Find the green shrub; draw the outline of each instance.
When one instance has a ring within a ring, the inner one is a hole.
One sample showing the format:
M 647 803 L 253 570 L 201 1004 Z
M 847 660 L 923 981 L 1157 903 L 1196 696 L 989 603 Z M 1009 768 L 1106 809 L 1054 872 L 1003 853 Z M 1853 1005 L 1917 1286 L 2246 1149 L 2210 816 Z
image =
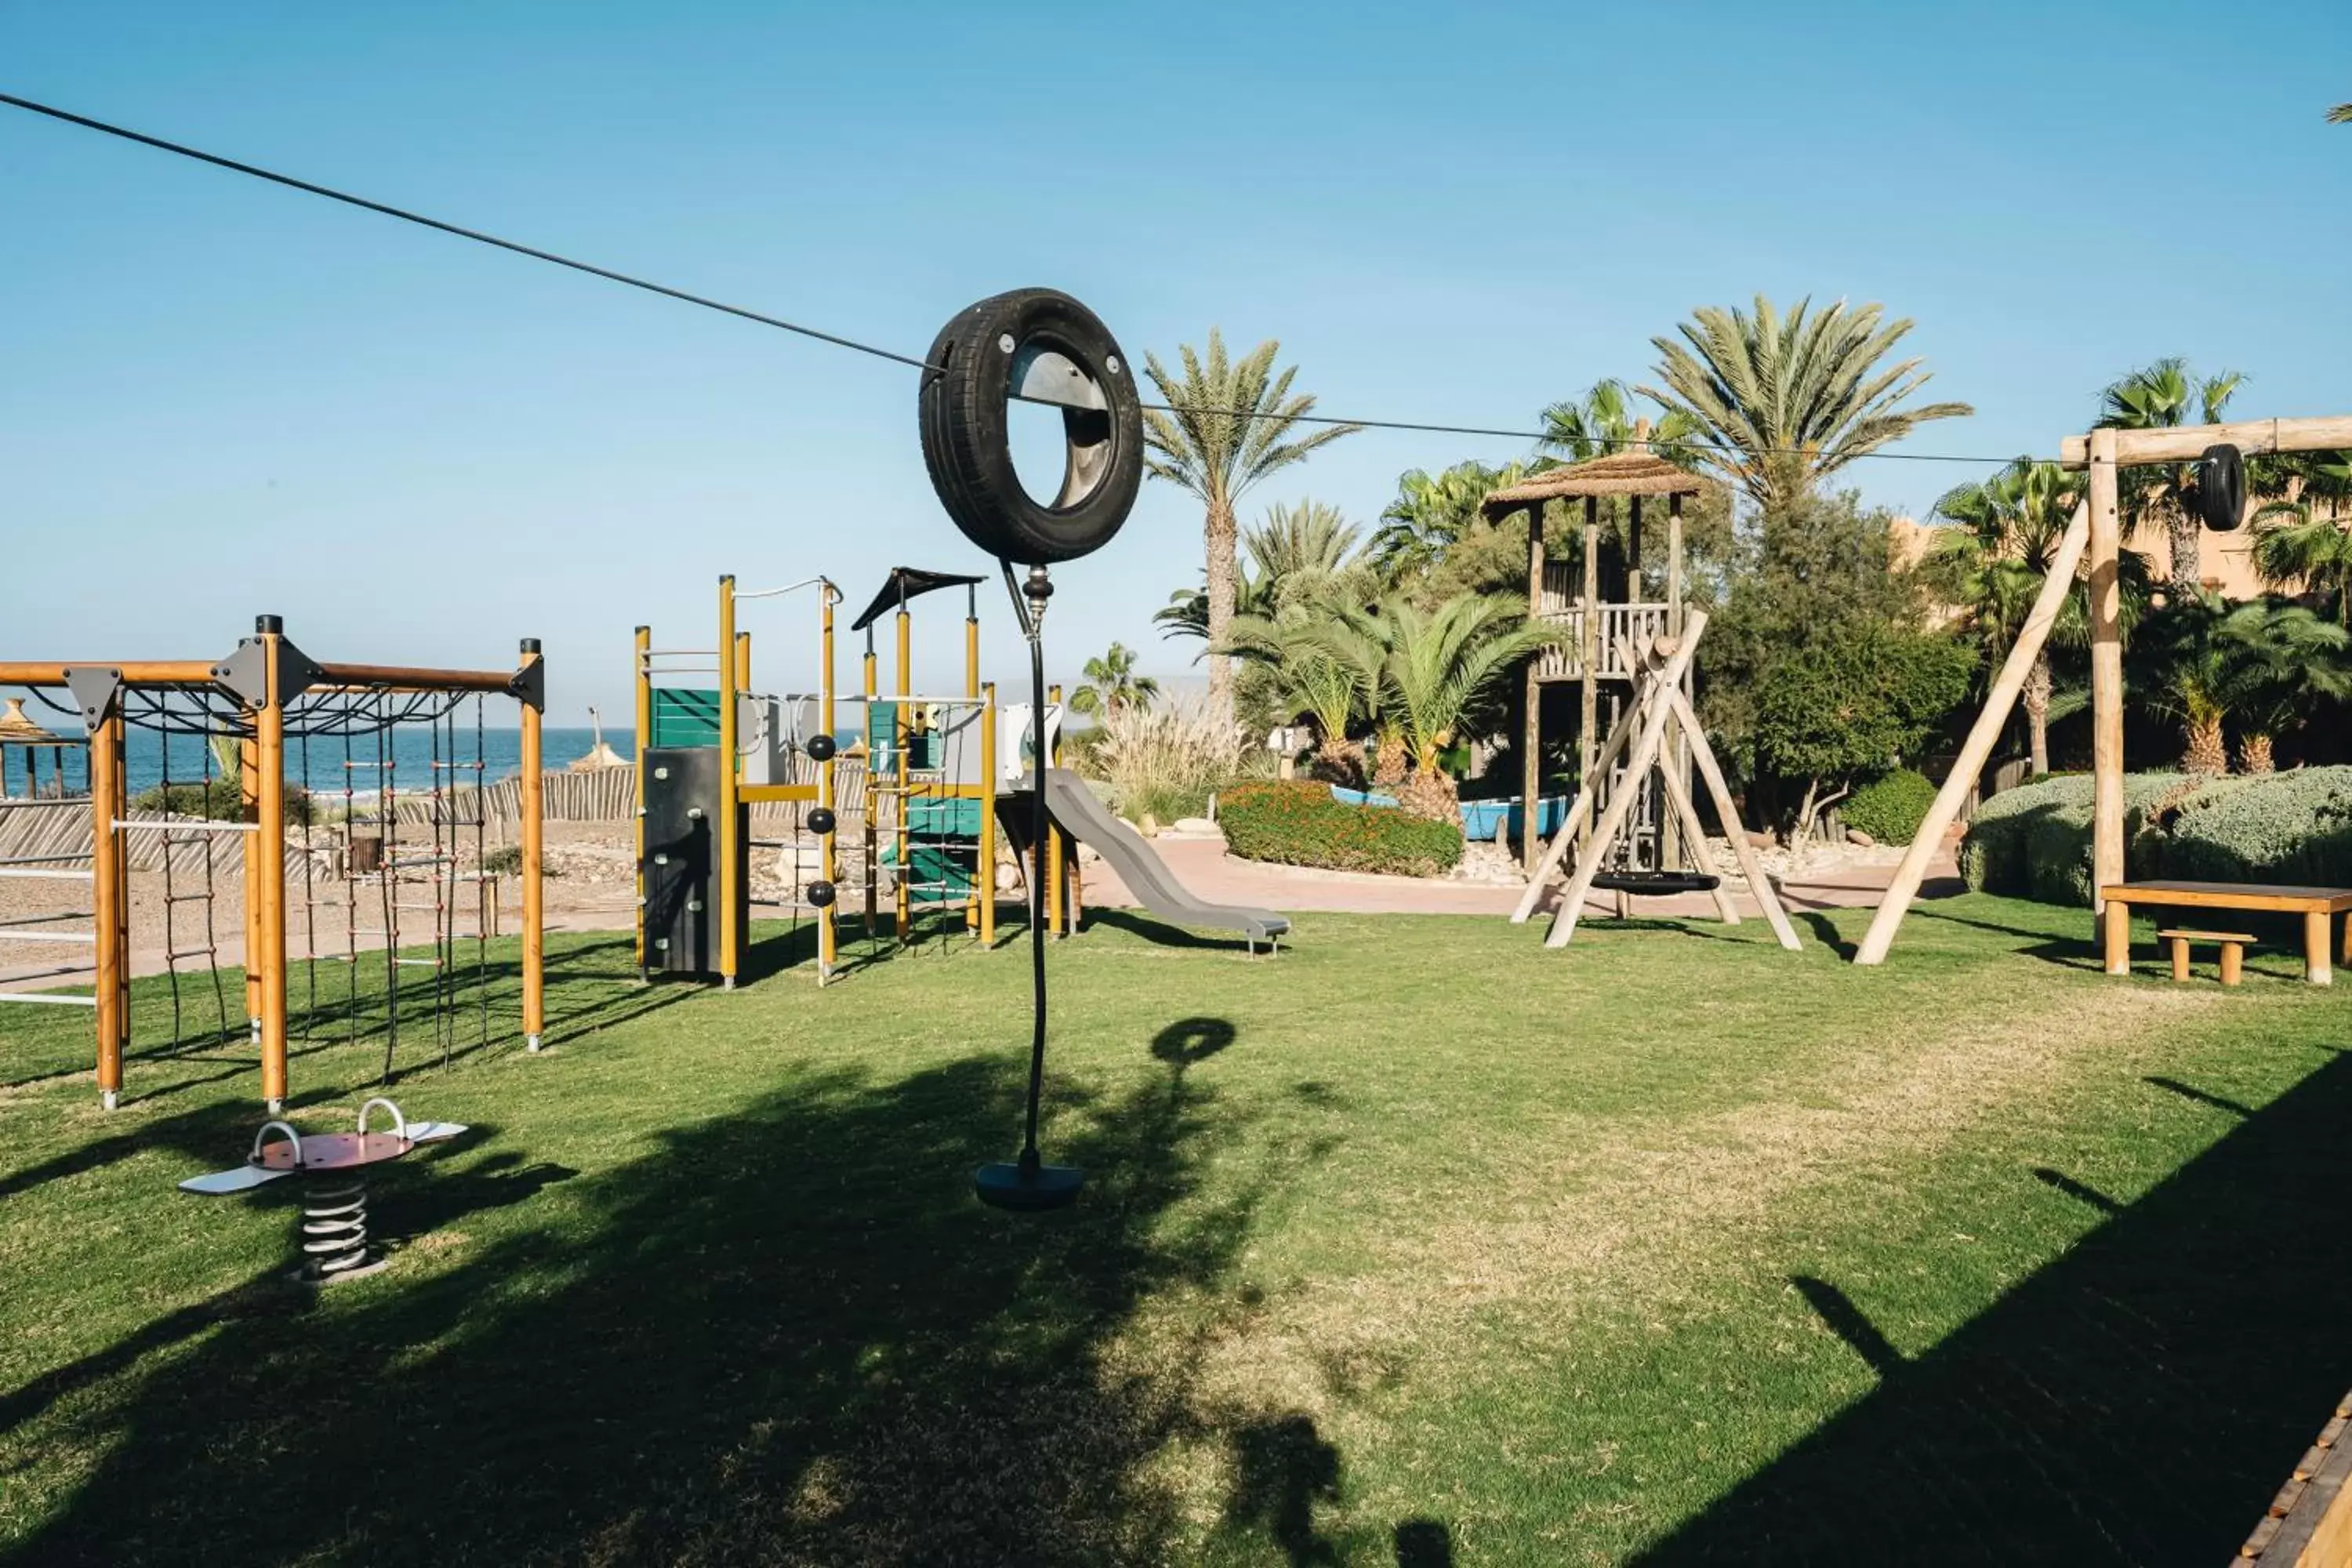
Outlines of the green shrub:
M 244 809 L 239 783 L 235 779 L 215 778 L 208 782 L 174 783 L 167 788 L 160 784 L 142 791 L 127 802 L 131 811 L 167 812 L 171 815 L 217 821 L 238 821 Z M 311 819 L 312 803 L 307 792 L 291 783 L 285 789 L 285 813 L 288 823 L 299 825 Z
M 2125 782 L 2127 877 L 2352 885 L 2352 767 L 2328 767 L 2277 774 L 2197 780 L 2175 773 L 2128 774 Z M 2079 906 L 2090 903 L 2093 780 L 2084 774 L 2048 778 L 1995 796 L 1981 807 L 1961 848 L 1960 869 L 1971 889 Z
M 520 876 L 522 861 L 522 852 L 520 845 L 506 845 L 488 850 L 483 857 L 480 868 L 485 874 L 495 876 Z
M 1906 768 L 1893 771 L 1857 788 L 1840 807 L 1840 816 L 1850 829 L 1859 829 L 1882 845 L 1903 846 L 1910 844 L 1935 798 L 1937 787 L 1920 773 Z
M 1417 876 L 1438 876 L 1459 862 L 1463 849 L 1462 833 L 1454 824 L 1415 817 L 1395 808 L 1352 806 L 1336 802 L 1322 783 L 1295 782 L 1243 784 L 1221 797 L 1220 819 L 1231 853 L 1244 858 L 1307 867 Z

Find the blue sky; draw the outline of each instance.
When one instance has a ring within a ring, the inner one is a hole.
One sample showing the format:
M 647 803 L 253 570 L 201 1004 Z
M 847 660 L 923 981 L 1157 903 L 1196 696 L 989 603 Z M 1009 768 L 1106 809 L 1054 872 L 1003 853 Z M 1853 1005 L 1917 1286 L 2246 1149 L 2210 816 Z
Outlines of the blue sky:
M 2352 6 L 2275 5 L 2247 28 L 2191 5 L 1623 8 L 1612 16 L 1495 5 L 107 5 L 0 10 L 0 88 L 915 353 L 961 304 L 1007 287 L 1046 283 L 1086 299 L 1138 359 L 1222 328 L 1239 345 L 1274 335 L 1328 413 L 1524 427 L 1546 402 L 1654 363 L 1649 342 L 1701 304 L 1848 296 L 1914 318 L 1937 395 L 1972 401 L 1979 416 L 1932 426 L 1916 450 L 2052 454 L 2107 378 L 2167 352 L 2251 372 L 2246 415 L 2340 412 L 2352 363 L 2352 132 L 2320 116 L 2352 95 Z M 918 452 L 910 373 L 26 116 L 0 110 L 0 657 L 208 656 L 268 609 L 320 657 L 502 664 L 520 634 L 547 639 L 558 721 L 625 700 L 630 626 L 707 647 L 719 572 L 757 586 L 825 572 L 862 600 L 893 563 L 956 568 L 977 560 L 932 501 Z M 1167 673 L 1190 656 L 1152 637 L 1147 616 L 1198 569 L 1198 511 L 1153 485 L 1114 545 L 1063 570 L 1048 637 L 1057 671 L 1118 637 Z M 1520 455 L 1515 442 L 1369 432 L 1255 492 L 1247 510 L 1310 494 L 1370 521 L 1405 468 Z M 1868 500 L 1916 510 L 1972 469 L 1887 461 L 1854 472 Z M 814 651 L 804 620 L 757 618 L 764 683 L 804 684 Z M 922 679 L 953 679 L 959 608 L 930 618 Z M 1008 616 L 985 600 L 991 675 L 1018 678 Z

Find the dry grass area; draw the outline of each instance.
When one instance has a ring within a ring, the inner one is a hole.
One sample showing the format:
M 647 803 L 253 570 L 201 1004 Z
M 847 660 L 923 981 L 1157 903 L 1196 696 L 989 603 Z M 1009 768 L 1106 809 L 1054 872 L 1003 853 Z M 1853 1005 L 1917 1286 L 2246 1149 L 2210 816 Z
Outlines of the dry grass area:
M 505 1033 L 445 1068 L 404 1053 L 402 1102 L 484 1130 L 384 1184 L 391 1269 L 316 1300 L 278 1283 L 283 1205 L 177 1198 L 172 1179 L 233 1160 L 255 1121 L 241 1047 L 134 1062 L 131 1105 L 110 1120 L 90 1110 L 69 1030 L 0 1016 L 0 1562 L 368 1561 L 399 1549 L 454 1561 L 884 1563 L 1349 1563 L 2145 1561 L 2233 1548 L 2352 1371 L 2321 1316 L 2277 1310 L 2352 1275 L 2325 1201 L 2352 1088 L 2340 1066 L 2345 1005 L 2268 957 L 2240 992 L 2097 975 L 2074 914 L 1974 897 L 1928 907 L 1884 971 L 1703 923 L 1593 921 L 1566 953 L 1496 920 L 1312 916 L 1274 963 L 1114 913 L 1060 948 L 1047 1150 L 1091 1173 L 1079 1207 L 1043 1220 L 980 1210 L 964 1184 L 1016 1131 L 1028 977 L 1019 953 L 925 947 L 819 992 L 793 967 L 736 994 L 627 986 L 620 940 L 559 946 L 553 1051 L 525 1058 Z M 380 1045 L 312 1048 L 295 1064 L 305 1124 L 327 1125 L 364 1089 Z M 1815 920 L 1815 939 L 1850 940 L 1858 912 Z

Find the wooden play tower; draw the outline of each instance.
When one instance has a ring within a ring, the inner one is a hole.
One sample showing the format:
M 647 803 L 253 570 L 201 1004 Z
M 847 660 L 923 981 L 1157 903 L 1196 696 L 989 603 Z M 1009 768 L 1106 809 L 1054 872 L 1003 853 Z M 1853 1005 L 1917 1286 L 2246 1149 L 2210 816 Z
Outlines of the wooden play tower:
M 1523 865 L 1532 876 L 1542 856 L 1542 719 L 1544 687 L 1568 681 L 1578 687 L 1579 781 L 1591 776 L 1601 740 L 1632 700 L 1638 669 L 1627 662 L 1627 650 L 1646 650 L 1659 636 L 1679 637 L 1685 627 L 1683 500 L 1700 491 L 1698 479 L 1646 449 L 1647 425 L 1636 424 L 1634 447 L 1545 471 L 1486 497 L 1483 510 L 1495 522 L 1524 510 L 1528 520 L 1528 603 L 1537 618 L 1569 628 L 1563 644 L 1532 659 L 1525 675 L 1521 795 Z M 1687 847 L 1673 813 L 1647 808 L 1631 828 L 1635 837 L 1654 838 L 1656 865 L 1685 867 L 1696 847 Z M 1549 502 L 1582 500 L 1580 552 L 1577 562 L 1547 559 L 1545 517 Z M 1666 505 L 1663 600 L 1643 597 L 1644 502 L 1659 497 Z M 1628 500 L 1623 531 L 1603 530 L 1600 502 L 1619 496 Z M 1664 763 L 1687 788 L 1691 764 L 1687 749 L 1678 739 Z

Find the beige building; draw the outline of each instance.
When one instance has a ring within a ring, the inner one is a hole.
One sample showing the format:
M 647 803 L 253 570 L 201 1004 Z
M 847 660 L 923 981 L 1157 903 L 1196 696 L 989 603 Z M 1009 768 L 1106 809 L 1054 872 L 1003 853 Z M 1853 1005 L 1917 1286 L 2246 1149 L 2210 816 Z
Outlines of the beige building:
M 2252 540 L 2251 527 L 2226 533 L 2200 529 L 2200 564 L 2201 580 L 2206 586 L 2232 600 L 2259 596 L 2265 587 L 2251 559 Z M 1936 540 L 1946 525 L 1925 523 L 1900 516 L 1890 525 L 1889 546 L 1890 566 L 1899 570 L 1918 564 L 1935 547 Z M 2166 531 L 2159 526 L 2137 528 L 2124 540 L 2126 547 L 2147 556 L 2153 579 L 2160 583 L 2169 578 L 2170 545 Z

